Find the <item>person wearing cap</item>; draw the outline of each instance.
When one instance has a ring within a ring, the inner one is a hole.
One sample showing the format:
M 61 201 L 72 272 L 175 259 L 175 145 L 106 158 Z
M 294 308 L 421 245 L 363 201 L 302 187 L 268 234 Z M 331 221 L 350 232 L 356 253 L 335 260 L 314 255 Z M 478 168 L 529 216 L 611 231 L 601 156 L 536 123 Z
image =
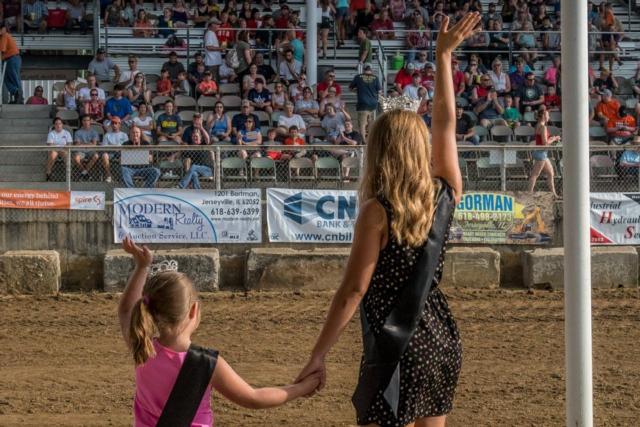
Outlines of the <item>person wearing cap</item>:
M 219 27 L 220 21 L 214 17 L 208 23 L 207 31 L 205 32 L 203 46 L 204 44 L 205 56 L 204 61 L 205 65 L 212 74 L 213 80 L 217 79 L 220 66 L 222 63 L 221 47 L 216 33 Z
M 254 83 L 255 87 L 249 90 L 247 97 L 250 102 L 252 107 L 256 110 L 260 111 L 264 111 L 270 114 L 274 111 L 271 104 L 271 94 L 269 90 L 265 87 L 265 80 L 261 77 L 256 78 Z
M 110 58 L 106 56 L 106 52 L 104 48 L 98 48 L 94 59 L 89 63 L 88 68 L 89 72 L 96 76 L 97 80 L 101 82 L 106 82 L 111 81 L 110 74 L 111 70 L 113 70 L 115 74 L 114 81 L 118 82 L 120 77 L 120 68 Z
M 593 81 L 593 87 L 600 92 L 605 89 L 608 89 L 613 92 L 618 89 L 619 86 L 617 80 L 613 74 L 614 73 L 605 68 L 603 66 L 600 70 L 600 76 Z
M 601 100 L 596 106 L 596 120 L 600 121 L 603 126 L 604 126 L 611 121 L 615 122 L 618 117 L 618 113 L 620 108 L 620 104 L 617 100 L 612 97 L 612 92 L 608 89 L 604 89 L 600 92 L 601 96 Z
M 255 114 L 251 112 L 251 104 L 249 100 L 245 99 L 241 101 L 241 112 L 233 116 L 231 125 L 232 127 L 232 138 L 235 142 L 240 135 L 240 132 L 246 130 L 245 123 L 250 117 L 253 118 L 255 124 L 257 129 L 259 130 L 260 126 L 259 118 Z
M 418 94 L 418 90 L 422 87 L 421 82 L 421 74 L 418 72 L 414 72 L 412 79 L 412 83 L 406 86 L 403 90 L 403 95 L 407 96 L 414 100 L 419 100 L 420 98 Z
M 285 4 L 280 7 L 279 13 L 274 13 L 275 27 L 279 29 L 284 29 L 288 28 L 289 24 L 290 16 L 290 11 L 289 6 Z
M 357 40 L 359 45 L 358 54 L 358 72 L 362 74 L 364 66 L 371 63 L 372 59 L 372 44 L 367 35 L 368 31 L 366 27 L 360 27 L 357 32 Z
M 193 114 L 193 118 L 192 125 L 185 128 L 182 137 L 183 143 L 189 145 L 209 145 L 211 142 L 209 132 L 205 129 L 202 115 L 199 111 Z M 185 173 L 189 171 L 192 164 L 206 165 L 212 162 L 211 152 L 207 151 L 184 151 L 182 154 L 183 164 Z M 194 138 L 195 134 L 199 134 L 199 137 Z
M 135 188 L 134 179 L 136 176 L 144 179 L 143 188 L 154 188 L 162 172 L 156 167 L 152 166 L 153 158 L 152 154 L 145 150 L 148 155 L 148 164 L 128 165 L 121 165 L 121 174 L 124 185 L 128 188 Z M 148 146 L 149 142 L 143 137 L 143 132 L 138 126 L 132 126 L 129 133 L 129 139 L 122 144 L 122 146 L 133 146 L 137 147 L 142 146 Z
M 178 74 L 185 71 L 184 67 L 182 63 L 178 61 L 177 54 L 175 51 L 171 51 L 169 55 L 169 60 L 163 64 L 161 69 L 169 71 L 169 77 L 172 82 L 172 84 L 176 84 L 178 78 Z
M 331 70 L 326 71 L 324 76 L 324 80 L 317 84 L 317 88 L 318 100 L 321 101 L 328 95 L 328 88 L 335 88 L 337 96 L 341 96 L 342 90 L 340 84 L 336 82 L 336 73 L 334 69 L 329 69 Z
M 158 143 L 169 143 L 182 144 L 183 123 L 182 120 L 175 110 L 175 103 L 171 100 L 166 100 L 164 107 L 164 112 L 157 117 L 156 122 L 156 134 Z
M 456 97 L 463 96 L 466 90 L 465 76 L 464 72 L 460 70 L 459 65 L 459 61 L 457 57 L 452 57 L 451 65 L 452 71 L 452 75 L 454 87 L 454 92 Z
M 415 71 L 415 64 L 409 61 L 396 75 L 394 81 L 395 89 L 401 94 L 405 86 L 409 85 L 412 81 L 412 77 Z
M 114 96 L 107 100 L 105 107 L 105 112 L 106 118 L 110 121 L 117 117 L 126 123 L 130 119 L 130 115 L 133 113 L 132 105 L 128 98 L 124 96 L 124 84 L 119 83 L 114 86 Z
M 382 88 L 379 79 L 374 75 L 370 65 L 366 65 L 362 74 L 355 76 L 349 86 L 350 90 L 356 92 L 357 99 L 356 106 L 356 115 L 360 134 L 366 138 L 369 125 L 374 113 L 378 107 L 378 98 Z
M 20 73 L 22 62 L 21 56 L 15 40 L 9 32 L 6 23 L 2 22 L 0 25 L 0 51 L 3 63 L 6 67 L 4 81 L 4 85 L 11 98 L 10 103 L 23 104 L 22 85 Z
M 218 87 L 216 83 L 213 79 L 212 72 L 208 70 L 203 73 L 203 79 L 196 88 L 196 92 L 197 96 L 203 95 L 206 96 L 218 96 Z
M 110 124 L 107 131 L 104 135 L 100 145 L 108 147 L 117 147 L 122 145 L 129 139 L 126 133 L 121 130 L 122 122 L 120 118 L 115 116 L 110 120 Z M 110 183 L 112 182 L 112 176 L 110 167 L 111 161 L 120 159 L 120 153 L 117 151 L 106 151 L 101 153 L 102 163 L 105 173 L 105 182 Z
M 464 114 L 464 109 L 462 105 L 456 105 L 456 130 L 455 132 L 457 141 L 466 142 L 468 141 L 474 145 L 478 145 L 480 142 L 480 137 L 476 134 L 473 123 L 469 116 Z
M 205 69 L 201 68 L 201 72 L 198 70 L 199 66 L 206 67 L 204 64 L 204 58 L 202 52 L 199 51 L 194 54 L 194 61 L 188 64 L 187 70 L 189 81 L 191 84 L 191 86 L 195 88 L 203 78 Z
M 632 141 L 637 130 L 636 121 L 632 115 L 628 114 L 624 106 L 620 106 L 616 119 L 614 120 L 609 120 L 606 125 L 606 131 L 610 142 L 617 145 L 621 145 Z
M 539 106 L 544 103 L 544 92 L 536 82 L 536 79 L 534 74 L 530 72 L 526 74 L 525 83 L 516 94 L 515 101 L 516 107 L 520 109 L 521 113 L 529 111 L 537 110 Z

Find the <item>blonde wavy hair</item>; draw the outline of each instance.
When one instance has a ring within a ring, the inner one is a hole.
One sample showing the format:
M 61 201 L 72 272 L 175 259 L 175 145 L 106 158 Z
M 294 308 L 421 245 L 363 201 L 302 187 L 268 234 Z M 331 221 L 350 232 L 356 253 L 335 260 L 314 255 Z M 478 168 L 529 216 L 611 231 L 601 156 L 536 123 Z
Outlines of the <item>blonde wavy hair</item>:
M 430 163 L 431 157 L 430 134 L 422 118 L 417 113 L 401 110 L 393 110 L 380 115 L 373 124 L 367 142 L 366 161 L 360 189 L 360 202 L 382 196 L 390 203 L 393 213 L 391 224 L 391 232 L 400 244 L 416 247 L 425 242 L 432 223 L 437 187 L 432 178 Z

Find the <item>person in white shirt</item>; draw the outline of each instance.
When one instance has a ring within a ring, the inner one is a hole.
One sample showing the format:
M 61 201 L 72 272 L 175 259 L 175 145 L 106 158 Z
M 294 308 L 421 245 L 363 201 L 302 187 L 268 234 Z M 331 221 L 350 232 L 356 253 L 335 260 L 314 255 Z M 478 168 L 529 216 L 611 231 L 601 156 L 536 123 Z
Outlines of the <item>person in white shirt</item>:
M 306 125 L 302 117 L 298 114 L 293 114 L 294 108 L 294 104 L 288 100 L 285 105 L 285 109 L 284 114 L 281 115 L 278 120 L 278 126 L 277 131 L 279 135 L 286 136 L 289 134 L 289 128 L 292 126 L 296 126 L 298 129 L 298 136 L 304 139 L 306 130 Z
M 89 75 L 87 78 L 87 86 L 82 88 L 78 92 L 78 99 L 81 101 L 90 101 L 91 99 L 90 93 L 92 89 L 97 90 L 98 92 L 98 99 L 105 101 L 106 99 L 106 95 L 105 91 L 97 86 L 97 78 L 93 75 Z
M 119 83 L 124 83 L 128 87 L 133 85 L 135 76 L 142 71 L 138 69 L 138 58 L 134 55 L 129 55 L 128 62 L 129 70 L 123 71 L 119 78 Z
M 204 41 L 205 56 L 204 61 L 205 65 L 212 73 L 214 81 L 218 79 L 218 71 L 222 63 L 222 58 L 220 45 L 216 33 L 220 21 L 213 17 L 209 22 L 207 31 L 205 32 Z
M 418 73 L 414 73 L 412 77 L 412 83 L 404 88 L 403 94 L 409 97 L 414 100 L 420 99 L 418 91 L 421 87 L 421 75 Z
M 53 129 L 48 133 L 46 144 L 51 147 L 58 148 L 64 147 L 73 143 L 73 139 L 69 131 L 64 128 L 62 119 L 56 117 L 53 122 Z M 50 182 L 52 169 L 58 157 L 65 158 L 65 152 L 56 150 L 50 151 L 48 157 L 45 170 L 46 174 L 46 180 Z
M 111 121 L 111 130 L 104 135 L 101 144 L 103 146 L 120 146 L 129 140 L 127 134 L 121 131 L 121 119 L 115 115 Z M 107 151 L 102 153 L 102 162 L 105 172 L 105 182 L 111 183 L 112 179 L 110 165 L 110 161 L 119 158 L 119 152 L 115 151 Z
M 292 50 L 289 49 L 284 52 L 284 61 L 281 62 L 279 66 L 279 74 L 282 79 L 288 81 L 289 83 L 293 83 L 298 81 L 302 72 L 302 63 L 294 58 Z

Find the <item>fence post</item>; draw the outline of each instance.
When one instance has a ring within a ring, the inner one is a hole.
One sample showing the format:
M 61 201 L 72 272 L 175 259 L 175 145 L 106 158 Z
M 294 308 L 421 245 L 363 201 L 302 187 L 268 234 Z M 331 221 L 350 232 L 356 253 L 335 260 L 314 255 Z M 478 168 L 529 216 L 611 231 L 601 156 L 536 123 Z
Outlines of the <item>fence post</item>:
M 506 151 L 505 147 L 502 147 L 501 169 L 501 191 L 506 191 Z
M 221 154 L 220 147 L 215 147 L 215 172 L 216 188 L 217 190 L 221 190 Z
M 187 45 L 186 50 L 187 48 L 186 55 L 186 61 L 187 65 L 189 64 L 190 54 L 190 28 L 188 27 L 186 28 L 187 34 Z
M 510 27 L 508 34 L 509 44 L 508 42 L 509 56 L 509 64 L 511 64 L 513 63 L 513 59 L 512 38 L 511 28 Z
M 94 0 L 94 4 L 93 27 L 93 44 L 94 52 L 93 50 L 94 55 L 100 44 L 100 21 L 101 23 L 100 0 Z
M 66 153 L 66 173 L 67 191 L 71 191 L 71 172 L 72 168 L 71 157 L 71 149 L 67 146 Z

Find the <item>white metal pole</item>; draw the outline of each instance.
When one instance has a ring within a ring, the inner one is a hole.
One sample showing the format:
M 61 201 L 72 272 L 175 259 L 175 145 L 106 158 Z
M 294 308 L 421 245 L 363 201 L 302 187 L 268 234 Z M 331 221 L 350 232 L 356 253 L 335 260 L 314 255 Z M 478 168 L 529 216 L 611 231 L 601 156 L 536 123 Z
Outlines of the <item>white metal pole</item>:
M 306 42 L 305 57 L 307 68 L 306 72 L 307 82 L 310 86 L 317 84 L 317 60 L 318 56 L 317 49 L 317 0 L 306 0 L 306 11 L 307 15 L 306 24 Z
M 566 425 L 573 427 L 591 427 L 593 423 L 592 390 L 592 341 L 591 318 L 591 285 L 589 184 L 588 89 L 588 47 L 587 0 L 567 0 L 562 3 L 561 13 L 562 41 L 563 159 L 565 168 L 563 193 L 564 243 L 565 338 L 566 392 Z

